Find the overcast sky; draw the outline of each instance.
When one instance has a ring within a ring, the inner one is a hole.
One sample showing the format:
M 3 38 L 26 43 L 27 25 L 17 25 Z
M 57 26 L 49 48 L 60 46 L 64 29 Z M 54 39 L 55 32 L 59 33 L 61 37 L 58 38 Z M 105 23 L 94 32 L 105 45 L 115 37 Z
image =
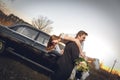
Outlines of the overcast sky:
M 36 18 L 41 15 L 46 17 L 54 22 L 52 25 L 53 26 L 53 30 L 51 34 L 55 34 L 57 35 L 63 32 L 64 33 L 71 34 L 75 34 L 80 30 L 86 30 L 84 31 L 88 32 L 88 36 L 86 39 L 85 45 L 84 46 L 84 50 L 88 56 L 93 57 L 99 58 L 102 62 L 104 62 L 106 66 L 112 67 L 114 60 L 117 59 L 117 64 L 116 62 L 115 68 L 119 68 L 120 70 L 120 58 L 119 60 L 120 54 L 120 37 L 119 33 L 120 29 L 120 0 L 10 0 L 3 0 L 7 5 L 10 8 L 11 12 L 30 23 L 33 18 Z

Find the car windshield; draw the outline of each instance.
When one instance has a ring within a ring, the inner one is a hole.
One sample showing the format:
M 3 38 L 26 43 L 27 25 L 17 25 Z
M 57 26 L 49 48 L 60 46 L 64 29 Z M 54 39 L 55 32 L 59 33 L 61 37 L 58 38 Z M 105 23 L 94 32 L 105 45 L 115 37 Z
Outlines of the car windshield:
M 26 27 L 19 27 L 19 29 L 18 27 L 16 31 L 24 35 L 25 36 L 30 38 L 34 40 L 38 33 L 38 32 L 30 28 Z

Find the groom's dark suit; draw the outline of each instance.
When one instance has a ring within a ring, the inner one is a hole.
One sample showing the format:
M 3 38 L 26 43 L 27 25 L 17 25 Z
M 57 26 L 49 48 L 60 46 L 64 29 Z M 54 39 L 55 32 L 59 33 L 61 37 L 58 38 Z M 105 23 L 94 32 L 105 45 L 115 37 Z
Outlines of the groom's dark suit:
M 75 59 L 79 57 L 79 49 L 77 45 L 73 42 L 68 42 L 66 45 L 63 55 L 58 59 L 57 64 L 58 62 L 58 66 L 59 68 L 58 69 L 52 77 L 52 80 L 67 80 L 69 78 L 72 71 L 74 67 L 74 63 Z

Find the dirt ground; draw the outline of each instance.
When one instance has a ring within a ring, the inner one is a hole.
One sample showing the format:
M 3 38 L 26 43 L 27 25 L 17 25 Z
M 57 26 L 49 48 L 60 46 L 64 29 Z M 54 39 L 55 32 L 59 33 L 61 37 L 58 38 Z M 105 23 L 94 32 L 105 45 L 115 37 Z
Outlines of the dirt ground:
M 34 70 L 28 66 L 25 65 L 21 62 L 17 61 L 14 59 L 11 58 L 13 57 L 7 57 L 2 55 L 2 57 L 0 54 L 0 80 L 49 80 L 49 78 L 43 74 L 39 72 Z

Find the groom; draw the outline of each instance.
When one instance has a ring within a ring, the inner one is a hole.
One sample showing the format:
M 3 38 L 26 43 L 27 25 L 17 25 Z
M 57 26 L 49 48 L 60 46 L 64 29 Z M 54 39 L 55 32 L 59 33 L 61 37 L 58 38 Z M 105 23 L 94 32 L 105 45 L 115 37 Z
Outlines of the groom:
M 53 80 L 68 80 L 68 78 L 69 78 L 74 67 L 75 62 L 74 64 L 75 59 L 79 58 L 79 52 L 80 54 L 79 49 L 75 42 L 71 42 L 71 41 L 67 43 L 66 44 L 66 45 L 63 55 L 59 58 L 57 62 L 58 66 L 58 69 L 51 78 Z M 82 43 L 85 39 L 88 34 L 84 31 L 79 31 L 76 36 L 76 40 L 77 39 Z

